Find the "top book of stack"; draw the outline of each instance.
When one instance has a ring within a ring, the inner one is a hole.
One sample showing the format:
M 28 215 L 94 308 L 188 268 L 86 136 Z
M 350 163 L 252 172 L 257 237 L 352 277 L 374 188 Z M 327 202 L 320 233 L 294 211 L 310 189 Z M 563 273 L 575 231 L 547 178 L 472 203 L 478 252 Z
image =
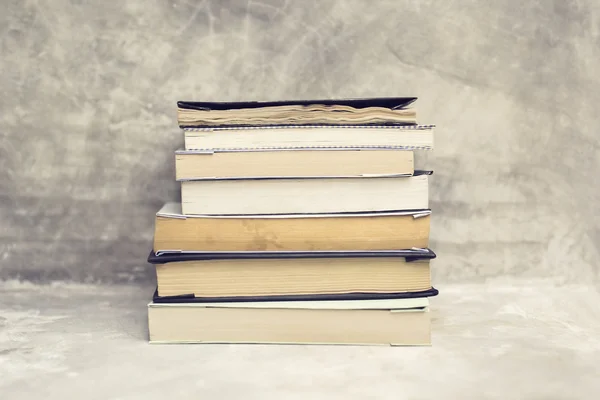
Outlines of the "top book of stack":
M 406 108 L 417 99 L 413 97 L 408 98 L 396 98 L 296 101 L 219 103 L 215 102 L 194 102 L 182 101 L 178 102 L 178 120 L 180 127 L 202 127 L 286 125 L 336 125 L 359 124 L 416 125 L 416 111 L 412 108 Z
M 412 97 L 391 98 L 262 102 L 245 102 L 231 103 L 178 101 L 178 124 L 185 132 L 185 150 L 236 151 L 292 149 L 427 149 L 433 149 L 433 125 L 417 125 L 415 109 L 408 107 L 417 99 Z M 322 127 L 329 128 L 326 135 L 323 134 Z

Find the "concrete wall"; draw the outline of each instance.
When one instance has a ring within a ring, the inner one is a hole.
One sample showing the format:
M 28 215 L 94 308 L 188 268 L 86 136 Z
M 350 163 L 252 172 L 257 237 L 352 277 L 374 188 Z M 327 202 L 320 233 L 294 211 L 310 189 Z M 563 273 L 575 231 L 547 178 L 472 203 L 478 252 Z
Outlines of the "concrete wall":
M 164 201 L 178 199 L 178 186 L 174 180 L 174 150 L 183 145 L 182 135 L 176 124 L 175 104 L 177 99 L 227 100 L 417 95 L 420 122 L 438 124 L 435 152 L 419 154 L 418 165 L 436 170 L 430 185 L 433 213 L 432 246 L 438 254 L 435 275 L 436 283 L 466 279 L 541 278 L 561 282 L 598 280 L 599 228 L 600 122 L 600 8 L 597 1 L 510 1 L 496 2 L 454 1 L 174 1 L 33 0 L 24 2 L 3 0 L 0 15 L 0 275 L 1 279 L 100 281 L 143 281 L 152 279 L 152 267 L 144 262 L 151 245 L 154 214 Z

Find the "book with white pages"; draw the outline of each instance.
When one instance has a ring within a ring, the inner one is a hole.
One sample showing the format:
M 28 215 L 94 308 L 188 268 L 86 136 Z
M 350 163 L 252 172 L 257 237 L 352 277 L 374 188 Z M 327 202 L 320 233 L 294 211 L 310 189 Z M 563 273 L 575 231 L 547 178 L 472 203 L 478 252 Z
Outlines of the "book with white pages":
M 415 171 L 414 175 L 401 177 L 297 179 L 258 179 L 236 180 L 198 180 L 181 182 L 182 213 L 187 215 L 200 214 L 210 215 L 253 214 L 298 214 L 321 213 L 368 212 L 429 209 L 428 192 L 428 176 L 432 171 Z
M 227 128 L 184 128 L 185 144 L 185 150 L 202 149 L 217 151 L 249 151 L 285 149 L 377 149 L 432 150 L 434 145 L 434 125 L 417 125 L 395 126 L 388 125 L 374 126 L 351 125 L 347 126 L 298 126 L 247 127 Z

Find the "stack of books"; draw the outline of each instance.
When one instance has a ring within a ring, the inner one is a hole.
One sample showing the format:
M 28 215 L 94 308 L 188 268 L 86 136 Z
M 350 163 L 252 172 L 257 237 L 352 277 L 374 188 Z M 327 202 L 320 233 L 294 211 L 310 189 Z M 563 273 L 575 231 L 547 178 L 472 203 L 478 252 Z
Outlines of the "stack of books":
M 178 121 L 185 134 L 185 149 L 176 152 L 176 179 L 181 182 L 181 203 L 167 203 L 156 215 L 153 251 L 147 260 L 156 266 L 157 288 L 148 310 L 150 341 L 154 343 L 289 343 L 423 345 L 431 344 L 429 297 L 438 295 L 430 280 L 430 262 L 436 255 L 428 248 L 431 212 L 428 202 L 428 181 L 431 171 L 414 170 L 414 150 L 433 149 L 433 125 L 417 125 L 413 98 L 365 99 L 226 103 L 178 102 Z

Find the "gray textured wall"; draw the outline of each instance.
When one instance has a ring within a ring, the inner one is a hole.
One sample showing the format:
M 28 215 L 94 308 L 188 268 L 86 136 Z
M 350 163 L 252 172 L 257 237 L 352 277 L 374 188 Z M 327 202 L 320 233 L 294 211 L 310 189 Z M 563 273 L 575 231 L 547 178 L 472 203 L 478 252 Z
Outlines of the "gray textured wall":
M 417 95 L 420 123 L 437 123 L 436 151 L 419 156 L 419 165 L 432 168 L 433 248 L 437 251 L 436 282 L 465 279 L 501 279 L 506 275 L 557 281 L 597 280 L 600 233 L 599 185 L 595 183 L 600 171 L 599 131 L 600 78 L 600 9 L 598 1 L 336 1 L 144 1 L 59 0 L 1 1 L 0 23 L 1 40 L 0 77 L 0 278 L 33 280 L 124 281 L 152 279 L 152 268 L 144 262 L 151 245 L 154 213 L 165 200 L 178 199 L 178 187 L 174 180 L 174 150 L 184 142 L 175 122 L 175 103 L 177 99 L 226 100 Z

